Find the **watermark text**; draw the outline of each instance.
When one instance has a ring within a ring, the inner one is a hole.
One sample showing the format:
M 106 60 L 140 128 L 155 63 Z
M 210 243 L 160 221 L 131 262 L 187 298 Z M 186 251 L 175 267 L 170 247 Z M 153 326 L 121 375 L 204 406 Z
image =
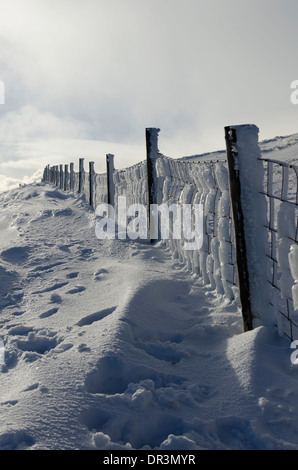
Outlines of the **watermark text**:
M 198 250 L 202 247 L 203 241 L 203 229 L 204 213 L 202 204 L 151 204 L 149 208 L 141 204 L 134 204 L 127 206 L 126 196 L 119 196 L 116 207 L 105 203 L 97 206 L 95 215 L 100 218 L 95 228 L 96 237 L 99 239 L 118 239 L 123 240 L 128 238 L 132 240 L 140 239 L 163 240 L 182 240 L 184 250 Z

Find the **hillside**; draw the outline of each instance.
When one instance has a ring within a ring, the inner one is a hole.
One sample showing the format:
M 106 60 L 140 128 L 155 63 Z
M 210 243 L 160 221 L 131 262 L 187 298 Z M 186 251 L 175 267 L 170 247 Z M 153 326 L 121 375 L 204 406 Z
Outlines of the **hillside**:
M 259 143 L 261 151 L 263 158 L 267 158 L 274 159 L 291 163 L 297 162 L 298 156 L 298 134 L 294 134 L 287 136 L 278 136 L 272 139 L 264 140 Z M 184 159 L 196 161 L 197 160 L 220 160 L 226 158 L 226 150 L 218 150 L 220 151 L 207 153 L 200 155 L 196 155 L 184 157 Z

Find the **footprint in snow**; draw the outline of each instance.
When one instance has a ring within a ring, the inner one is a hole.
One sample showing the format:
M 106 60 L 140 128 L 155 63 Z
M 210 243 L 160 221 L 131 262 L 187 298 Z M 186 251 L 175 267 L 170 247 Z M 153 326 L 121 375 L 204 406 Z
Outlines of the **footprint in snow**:
M 26 357 L 27 360 L 36 360 L 39 356 L 47 353 L 51 350 L 55 348 L 63 339 L 57 336 L 56 332 L 52 332 L 48 331 L 46 332 L 42 331 L 40 332 L 32 331 L 28 334 L 27 339 L 16 339 L 16 345 L 18 349 L 26 353 L 30 353 Z
M 16 406 L 14 405 L 18 404 L 18 400 L 8 400 L 6 401 L 1 403 L 0 405 L 3 406 Z
M 108 308 L 92 314 L 86 316 L 81 319 L 77 324 L 79 327 L 90 325 L 95 322 L 98 321 L 102 320 L 102 319 L 111 314 L 116 310 L 117 306 L 109 308 Z
M 39 317 L 40 318 L 46 318 L 51 316 L 58 312 L 59 308 L 54 308 L 47 310 L 47 311 L 40 314 Z
M 28 392 L 34 390 L 35 390 L 39 387 L 39 383 L 35 383 L 33 384 L 30 386 L 29 386 L 23 390 L 21 391 L 24 392 Z
M 12 315 L 16 316 L 20 316 L 24 314 L 26 312 L 22 311 L 15 311 L 17 312 L 13 312 Z
M 11 327 L 8 333 L 10 334 L 8 335 L 19 336 L 28 335 L 33 329 L 32 327 L 28 327 L 21 325 L 17 326 Z
M 5 250 L 1 252 L 1 257 L 6 261 L 12 264 L 20 265 L 25 263 L 27 261 L 32 250 L 32 248 L 27 246 L 21 246 L 19 247 L 13 247 Z
M 148 355 L 153 357 L 158 360 L 170 363 L 173 365 L 175 365 L 179 363 L 183 357 L 187 357 L 186 353 L 183 352 L 176 349 L 176 344 L 171 342 L 165 343 L 158 342 L 154 343 L 148 343 L 139 343 L 138 347 L 146 352 Z
M 37 266 L 31 270 L 31 273 L 36 273 L 50 271 L 55 267 L 59 266 L 64 264 L 64 262 L 56 262 L 56 263 L 40 265 Z
M 94 279 L 97 281 L 101 280 L 102 279 L 102 275 L 106 274 L 108 271 L 106 269 L 102 268 L 98 269 L 93 275 Z
M 62 282 L 60 283 L 56 283 L 53 285 L 39 291 L 34 291 L 33 294 L 38 294 L 45 293 L 60 289 L 68 284 L 68 282 Z
M 76 294 L 84 291 L 87 289 L 83 286 L 75 286 L 74 288 L 67 291 L 66 294 Z
M 79 345 L 77 349 L 79 350 L 77 351 L 81 353 L 85 352 L 89 352 L 92 350 L 84 343 L 83 343 Z
M 66 275 L 67 280 L 68 279 L 72 279 L 78 277 L 79 273 L 80 272 L 73 272 Z
M 53 303 L 58 303 L 58 304 L 62 303 L 62 298 L 59 294 L 55 293 L 53 293 L 50 298 L 50 302 Z
M 26 430 L 18 429 L 2 433 L 0 436 L 0 450 L 24 450 L 33 446 L 35 443 L 34 439 Z

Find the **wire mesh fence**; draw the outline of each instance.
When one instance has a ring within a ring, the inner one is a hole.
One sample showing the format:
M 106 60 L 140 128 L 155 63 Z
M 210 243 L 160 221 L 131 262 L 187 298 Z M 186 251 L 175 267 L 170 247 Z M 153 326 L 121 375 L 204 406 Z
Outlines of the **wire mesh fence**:
M 158 184 L 159 203 L 176 204 L 188 204 L 192 205 L 199 204 L 203 205 L 203 240 L 200 250 L 196 251 L 184 250 L 184 240 L 171 237 L 167 240 L 167 246 L 176 258 L 187 265 L 190 270 L 202 278 L 205 284 L 211 284 L 220 294 L 224 294 L 231 299 L 235 299 L 235 288 L 238 284 L 235 257 L 235 249 L 229 192 L 227 164 L 226 160 L 218 160 L 190 162 L 185 160 L 177 160 L 161 155 L 156 163 Z
M 280 331 L 292 340 L 298 337 L 298 311 L 294 307 L 292 292 L 292 288 L 294 284 L 289 261 L 289 256 L 292 245 L 298 245 L 298 166 L 280 161 L 262 158 L 265 171 L 264 189 L 263 193 L 266 197 L 267 201 L 267 208 L 268 224 L 266 228 L 268 232 L 268 242 L 266 255 L 270 262 L 270 276 L 267 280 L 271 293 L 271 305 L 275 319 L 276 324 Z

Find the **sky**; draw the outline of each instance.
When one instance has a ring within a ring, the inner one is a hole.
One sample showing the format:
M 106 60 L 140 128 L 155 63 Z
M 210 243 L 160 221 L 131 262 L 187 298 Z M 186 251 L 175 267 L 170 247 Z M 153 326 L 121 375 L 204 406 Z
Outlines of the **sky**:
M 0 186 L 4 187 L 6 181 L 27 180 L 39 174 L 47 163 L 56 164 L 74 162 L 76 168 L 79 157 L 94 161 L 96 172 L 105 172 L 105 155 L 112 152 L 115 156 L 115 166 L 119 169 L 145 159 L 145 127 L 160 127 L 159 150 L 166 155 L 175 158 L 225 149 L 224 126 L 240 124 L 256 124 L 260 130 L 260 140 L 298 132 L 297 120 L 298 106 L 291 103 L 291 82 L 298 79 L 297 56 L 298 32 L 298 0 L 149 0 L 4 0 L 0 0 L 0 79 L 5 88 L 5 103 L 0 105 Z

